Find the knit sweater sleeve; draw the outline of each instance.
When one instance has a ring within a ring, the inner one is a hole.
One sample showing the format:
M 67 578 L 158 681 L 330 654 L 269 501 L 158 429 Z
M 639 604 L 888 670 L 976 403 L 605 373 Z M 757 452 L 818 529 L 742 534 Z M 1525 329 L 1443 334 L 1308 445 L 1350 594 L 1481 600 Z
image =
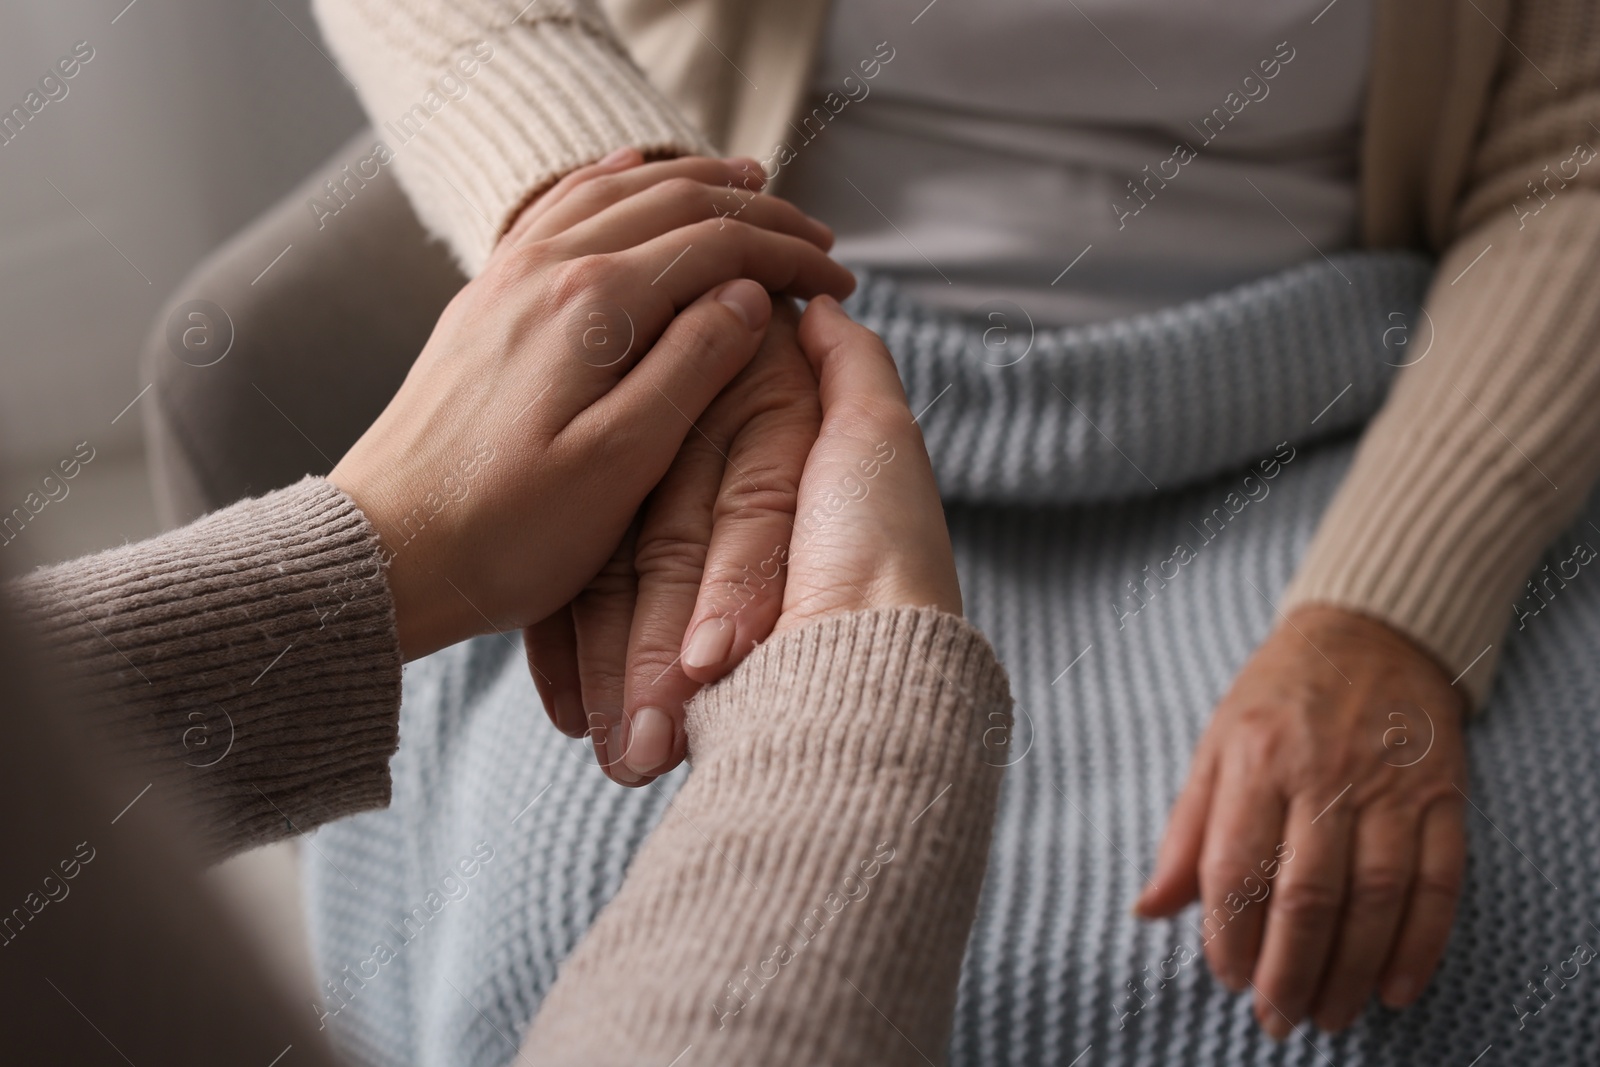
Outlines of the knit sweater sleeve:
M 1588 120 L 1600 112 L 1600 18 L 1585 0 L 1529 0 L 1516 5 L 1500 72 L 1445 253 L 1412 341 L 1427 352 L 1403 372 L 1384 408 L 1372 423 L 1287 595 L 1287 603 L 1328 602 L 1384 620 L 1419 641 L 1479 704 L 1487 692 L 1508 628 L 1532 627 L 1547 596 L 1533 595 L 1525 585 L 1540 553 L 1572 520 L 1600 474 L 1600 294 L 1594 283 L 1600 261 L 1600 135 Z M 1600 544 L 1598 531 L 1584 530 L 1557 546 L 1566 557 Z
M 409 198 L 425 226 L 448 245 L 469 276 L 476 274 L 523 205 L 566 173 L 623 147 L 634 147 L 651 156 L 709 152 L 703 137 L 653 88 L 629 56 L 594 0 L 314 0 L 314 8 L 325 38 L 357 92 Z
M 563 967 L 524 1043 L 530 1062 L 555 1065 L 669 1063 L 692 1046 L 695 1063 L 918 1065 L 942 1061 L 951 1024 L 960 967 L 984 872 L 1011 721 L 1009 683 L 985 639 L 965 621 L 930 609 L 897 609 L 838 616 L 768 640 L 731 675 L 692 702 L 687 723 L 694 768 L 662 822 L 635 859 L 622 888 Z
M 106 722 L 119 754 L 142 770 L 170 805 L 191 810 L 202 849 L 213 858 L 311 829 L 334 818 L 387 804 L 390 795 L 389 760 L 397 746 L 401 663 L 395 619 L 377 535 L 351 499 L 325 480 L 309 478 L 291 487 L 228 507 L 163 536 L 33 572 L 12 582 L 11 597 L 45 649 L 70 672 L 67 679 Z

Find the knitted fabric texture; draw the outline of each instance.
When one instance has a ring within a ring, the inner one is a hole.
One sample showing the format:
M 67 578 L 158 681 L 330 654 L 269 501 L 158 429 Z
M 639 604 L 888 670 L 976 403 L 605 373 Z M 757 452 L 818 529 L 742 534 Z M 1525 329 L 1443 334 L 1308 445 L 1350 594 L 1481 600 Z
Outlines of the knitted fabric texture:
M 309 830 L 330 819 L 388 803 L 389 762 L 397 743 L 395 704 L 400 692 L 401 666 L 395 622 L 376 533 L 350 498 L 326 480 L 309 478 L 260 498 L 245 500 L 149 541 L 38 569 L 12 584 L 17 606 L 41 644 L 70 669 L 85 702 L 99 709 L 128 759 L 155 775 L 152 784 L 180 807 L 193 807 L 194 827 L 204 851 L 215 858 Z
M 1600 727 L 1591 705 L 1600 680 L 1600 580 L 1583 570 L 1509 636 L 1487 711 L 1469 727 L 1469 870 L 1452 941 L 1436 979 L 1417 1006 L 1397 1014 L 1372 1005 L 1351 1030 L 1331 1037 L 1307 1027 L 1279 1046 L 1258 1030 L 1247 997 L 1228 994 L 1198 958 L 1172 977 L 1151 978 L 1181 945 L 1199 956 L 1195 913 L 1147 924 L 1129 916 L 1211 707 L 1276 620 L 1278 600 L 1354 453 L 1349 434 L 1375 411 L 1401 357 L 1384 344 L 1384 331 L 1416 308 L 1428 282 L 1428 265 L 1410 256 L 1345 255 L 1154 316 L 1084 329 L 1011 333 L 1001 348 L 991 326 L 936 316 L 903 299 L 888 280 L 868 280 L 849 305 L 895 352 L 944 488 L 969 617 L 991 638 L 1012 679 L 1017 721 L 982 901 L 967 950 L 948 1059 L 964 1066 L 1084 1063 L 1349 1065 L 1468 1064 L 1493 1044 L 1497 1063 L 1582 1063 L 1600 1038 L 1600 987 L 1580 976 L 1531 1001 L 1529 989 L 1595 939 L 1592 886 L 1600 882 L 1600 827 L 1572 816 L 1600 805 L 1592 768 Z M 564 961 L 621 881 L 630 858 L 668 808 L 683 771 L 631 792 L 601 779 L 586 745 L 551 736 L 516 646 L 485 637 L 407 668 L 393 807 L 326 827 L 304 855 L 319 979 L 337 980 L 480 839 L 493 840 L 499 860 L 328 1020 L 349 1055 L 369 1064 L 506 1064 Z M 1570 559 L 1578 541 L 1600 546 L 1600 512 L 1591 501 L 1579 523 L 1552 545 L 1552 561 Z M 1182 542 L 1194 557 L 1171 578 L 1152 577 Z M 903 940 L 884 950 L 915 954 L 927 947 Z

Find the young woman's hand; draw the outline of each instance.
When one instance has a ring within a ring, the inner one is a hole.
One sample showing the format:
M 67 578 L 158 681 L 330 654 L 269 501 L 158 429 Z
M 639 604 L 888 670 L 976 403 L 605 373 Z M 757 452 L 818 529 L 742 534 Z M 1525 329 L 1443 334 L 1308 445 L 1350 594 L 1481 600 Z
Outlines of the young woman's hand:
M 960 616 L 963 606 L 948 528 L 932 465 L 890 353 L 876 334 L 851 320 L 836 301 L 824 296 L 811 300 L 800 323 L 799 341 L 819 380 L 823 425 L 805 463 L 781 609 L 773 634 L 808 625 L 830 615 L 874 608 L 932 607 Z
M 1154 876 L 1135 906 L 1142 917 L 1170 916 L 1199 896 L 1205 909 L 1199 920 L 1211 969 L 1230 990 L 1254 989 L 1256 1019 L 1280 1040 L 1308 1015 L 1329 1032 L 1349 1026 L 1376 991 L 1386 1006 L 1400 1008 L 1420 996 L 1445 949 L 1464 869 L 1465 701 L 1439 666 L 1402 635 L 1374 620 L 1326 606 L 1296 610 L 1256 651 L 1219 705 L 1195 756 L 1187 785 L 1174 806 Z
M 754 208 L 731 220 L 713 209 L 708 195 L 694 204 L 688 181 L 703 191 L 715 176 L 735 181 L 744 167 L 719 161 L 681 160 L 645 167 L 576 204 L 559 195 L 508 234 L 482 273 L 453 299 L 396 397 L 329 476 L 371 519 L 388 554 L 403 655 L 412 659 L 476 634 L 521 627 L 546 617 L 573 597 L 610 556 L 645 496 L 663 475 L 694 420 L 754 354 L 771 313 L 767 289 L 806 297 L 851 291 L 853 278 L 825 254 L 826 232 L 779 208 Z M 591 178 L 636 165 L 636 156 L 589 169 Z

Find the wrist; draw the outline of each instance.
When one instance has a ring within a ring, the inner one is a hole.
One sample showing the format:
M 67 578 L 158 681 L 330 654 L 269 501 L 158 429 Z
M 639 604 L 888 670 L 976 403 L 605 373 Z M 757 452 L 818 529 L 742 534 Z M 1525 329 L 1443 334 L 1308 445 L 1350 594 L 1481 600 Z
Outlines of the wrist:
M 415 536 L 402 517 L 407 509 L 392 507 L 390 495 L 366 483 L 342 462 L 328 476 L 328 481 L 346 495 L 371 526 L 379 542 L 384 578 L 394 609 L 401 656 L 408 663 L 475 635 L 479 631 L 463 613 L 466 607 L 460 595 L 452 591 L 449 582 L 435 566 L 433 550 L 422 536 Z

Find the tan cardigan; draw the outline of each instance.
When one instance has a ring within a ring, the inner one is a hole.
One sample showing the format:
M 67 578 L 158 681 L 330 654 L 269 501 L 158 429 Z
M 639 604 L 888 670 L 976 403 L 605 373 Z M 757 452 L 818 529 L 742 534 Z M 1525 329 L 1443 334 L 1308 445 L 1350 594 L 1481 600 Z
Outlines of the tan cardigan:
M 1361 172 L 1363 240 L 1371 247 L 1415 247 L 1441 256 L 1439 275 L 1408 349 L 1429 354 L 1403 373 L 1385 408 L 1365 433 L 1358 457 L 1280 607 L 1323 601 L 1383 619 L 1430 650 L 1476 701 L 1486 693 L 1512 607 L 1541 549 L 1568 523 L 1600 472 L 1600 297 L 1590 278 L 1600 259 L 1600 166 L 1572 166 L 1575 145 L 1600 141 L 1600 16 L 1587 0 L 1378 0 Z M 767 159 L 801 102 L 828 8 L 826 0 L 604 0 L 539 0 L 520 13 L 524 0 L 315 0 L 323 27 L 378 126 L 414 108 L 455 58 L 476 45 L 493 57 L 479 65 L 465 95 L 398 152 L 397 171 L 425 223 L 475 272 L 520 206 L 562 174 L 624 144 L 663 154 L 719 149 Z

